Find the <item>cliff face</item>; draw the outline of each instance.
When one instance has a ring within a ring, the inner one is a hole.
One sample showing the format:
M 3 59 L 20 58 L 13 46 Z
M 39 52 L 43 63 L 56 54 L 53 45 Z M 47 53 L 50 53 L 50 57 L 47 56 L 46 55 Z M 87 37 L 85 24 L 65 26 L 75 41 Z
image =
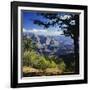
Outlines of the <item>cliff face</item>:
M 58 56 L 63 55 L 70 54 L 74 53 L 74 49 L 73 40 L 71 40 L 71 39 L 66 37 L 62 35 L 63 36 L 48 36 L 38 35 L 30 33 L 25 33 L 23 34 L 27 36 L 27 38 L 31 38 L 33 43 L 35 43 L 33 42 L 37 43 L 37 48 L 38 46 L 37 50 L 38 52 L 48 55 L 57 55 Z

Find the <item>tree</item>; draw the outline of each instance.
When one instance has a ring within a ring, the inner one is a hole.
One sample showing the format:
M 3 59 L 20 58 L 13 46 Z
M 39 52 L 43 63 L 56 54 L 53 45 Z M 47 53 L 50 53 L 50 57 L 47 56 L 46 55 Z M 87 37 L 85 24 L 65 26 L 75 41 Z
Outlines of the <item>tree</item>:
M 75 72 L 78 73 L 79 71 L 79 43 L 78 45 L 79 41 L 79 14 L 71 13 L 38 13 L 36 14 L 40 15 L 46 19 L 47 20 L 41 20 L 43 21 L 39 20 L 34 20 L 34 24 L 36 24 L 40 26 L 43 26 L 45 28 L 49 28 L 50 26 L 54 27 L 58 27 L 57 26 L 63 30 L 63 35 L 68 36 L 69 36 L 73 39 L 74 43 L 74 47 L 75 59 Z
M 24 51 L 28 50 L 26 51 L 36 50 L 37 48 L 37 44 L 35 42 L 37 41 L 30 39 L 32 38 L 27 38 L 27 36 L 25 34 L 23 37 L 23 45 Z

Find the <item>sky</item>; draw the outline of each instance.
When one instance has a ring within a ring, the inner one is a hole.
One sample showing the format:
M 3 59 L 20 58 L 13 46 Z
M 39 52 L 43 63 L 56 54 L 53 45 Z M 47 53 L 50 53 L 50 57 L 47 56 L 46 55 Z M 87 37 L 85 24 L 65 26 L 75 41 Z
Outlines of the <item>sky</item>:
M 55 35 L 59 35 L 63 34 L 63 30 L 59 27 L 58 26 L 54 27 L 51 26 L 50 28 L 46 29 L 45 30 L 43 26 L 39 26 L 33 23 L 33 19 L 34 20 L 46 21 L 46 20 L 43 16 L 39 15 L 38 15 L 36 11 L 22 11 L 22 22 L 23 32 L 28 32 L 38 34 L 40 34 L 45 35 L 43 34 L 49 35 L 53 35 L 51 36 Z M 70 15 L 65 15 L 65 13 L 62 13 L 61 16 L 62 19 L 70 18 Z M 67 25 L 63 24 L 64 27 L 67 27 Z M 39 12 L 38 11 L 38 13 L 39 13 Z
M 59 26 L 53 27 L 51 25 L 51 27 L 47 29 L 43 28 L 43 26 L 39 26 L 33 23 L 33 20 L 39 20 L 44 21 L 48 20 L 46 19 L 42 16 L 37 14 L 37 11 L 22 11 L 22 24 L 23 32 L 32 33 L 39 35 L 48 36 L 58 36 L 62 35 L 63 39 L 65 40 L 65 36 L 61 34 L 63 34 L 63 29 L 58 27 Z M 69 17 L 71 16 L 67 13 L 60 13 L 60 18 L 64 19 L 63 20 L 71 18 Z M 66 38 L 67 41 L 68 39 L 68 42 L 72 43 L 72 39 L 70 37 Z M 72 20 L 70 23 L 73 25 L 75 25 L 75 20 Z M 68 26 L 64 24 L 61 26 L 66 27 Z
M 34 24 L 33 25 L 33 20 L 36 19 L 42 20 L 43 18 L 42 17 L 37 15 L 36 12 L 32 11 L 22 11 L 22 15 L 23 23 L 23 28 L 28 29 L 26 30 L 31 30 L 35 28 L 40 29 L 42 29 L 40 27 Z

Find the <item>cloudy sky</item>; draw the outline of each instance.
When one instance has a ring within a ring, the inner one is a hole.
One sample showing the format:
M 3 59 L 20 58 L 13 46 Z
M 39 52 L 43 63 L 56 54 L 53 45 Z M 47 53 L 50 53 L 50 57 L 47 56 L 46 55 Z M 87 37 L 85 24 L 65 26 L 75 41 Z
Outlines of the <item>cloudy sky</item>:
M 28 29 L 28 30 L 24 28 L 23 27 L 23 32 L 26 33 L 35 33 L 33 34 L 37 35 L 50 36 L 59 36 L 63 34 L 63 33 L 64 32 L 60 31 L 53 29 L 54 30 L 48 29 L 41 29 L 43 30 L 39 29 L 31 29 L 33 30 Z
M 63 35 L 63 29 L 57 25 L 55 26 L 57 27 L 52 27 L 52 26 L 47 29 L 46 30 L 43 26 L 39 26 L 33 23 L 34 20 L 46 21 L 47 19 L 40 15 L 37 15 L 42 12 L 37 11 L 39 12 L 35 11 L 22 11 L 22 15 L 21 13 L 22 17 L 21 21 L 22 19 L 22 24 L 23 32 L 32 33 L 39 35 L 50 36 L 58 36 L 62 35 L 63 37 L 62 33 Z M 71 17 L 70 13 L 66 13 L 62 12 L 64 13 L 61 12 L 57 14 L 59 15 L 59 17 L 64 20 L 66 19 L 70 19 Z M 75 20 L 73 20 L 69 23 L 72 25 L 75 25 Z M 67 27 L 65 28 L 69 27 L 63 23 L 62 26 L 63 27 Z M 70 38 L 69 36 L 69 40 L 70 42 Z M 64 36 L 63 38 L 65 38 Z
M 63 34 L 63 30 L 59 27 L 58 26 L 54 27 L 51 27 L 47 29 L 44 29 L 43 26 L 39 26 L 33 23 L 33 20 L 39 20 L 44 21 L 48 20 L 46 19 L 42 16 L 37 14 L 37 12 L 35 11 L 22 11 L 22 22 L 23 32 L 25 32 L 34 33 L 40 35 L 50 35 L 54 36 L 58 35 L 56 36 Z M 69 19 L 71 16 L 70 15 L 66 13 L 67 14 L 63 13 L 60 13 L 60 18 L 65 19 Z M 68 26 L 64 24 L 61 26 L 66 27 Z

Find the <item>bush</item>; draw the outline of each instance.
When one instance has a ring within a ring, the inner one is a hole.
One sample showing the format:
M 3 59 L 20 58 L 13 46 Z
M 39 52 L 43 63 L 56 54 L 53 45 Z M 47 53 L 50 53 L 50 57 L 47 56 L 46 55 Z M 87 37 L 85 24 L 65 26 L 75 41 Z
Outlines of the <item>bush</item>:
M 52 61 L 48 61 L 48 68 L 56 68 L 57 65 L 56 64 L 53 60 Z
M 39 54 L 32 50 L 31 52 L 29 51 L 25 51 L 24 54 L 23 60 L 23 64 L 27 66 L 31 66 L 38 69 L 46 69 L 48 66 L 48 62 L 44 57 L 44 56 L 39 55 Z
M 39 54 L 36 52 L 32 50 L 33 51 L 25 51 L 24 54 L 23 61 L 23 65 L 28 66 L 29 66 L 39 69 L 43 69 L 41 70 L 48 68 L 56 68 L 57 65 L 56 64 L 53 60 L 49 60 L 44 57 L 44 56 Z
M 30 52 L 29 51 L 25 51 L 23 57 L 23 65 L 25 66 L 29 66 L 31 62 L 30 60 L 31 60 Z
M 43 56 L 39 56 L 38 59 L 35 60 L 35 62 L 33 62 L 33 67 L 39 69 L 46 69 L 48 67 L 48 63 Z
M 23 64 L 27 66 L 33 66 L 33 63 L 39 58 L 38 54 L 34 51 L 33 50 L 31 51 L 25 51 L 23 57 Z
M 63 71 L 65 71 L 66 67 L 66 65 L 64 61 L 63 60 L 59 62 L 61 63 L 58 64 L 58 68 Z

